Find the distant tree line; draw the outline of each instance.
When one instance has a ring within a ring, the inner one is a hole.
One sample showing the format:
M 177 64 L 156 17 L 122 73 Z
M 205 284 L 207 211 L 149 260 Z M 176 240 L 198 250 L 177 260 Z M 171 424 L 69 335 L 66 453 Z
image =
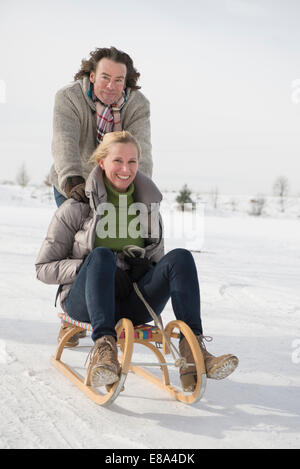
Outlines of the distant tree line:
M 275 197 L 278 197 L 281 212 L 285 212 L 287 197 L 289 193 L 289 182 L 287 177 L 283 176 L 279 176 L 275 181 L 273 185 L 272 192 Z M 255 216 L 260 216 L 263 212 L 265 208 L 266 202 L 266 196 L 258 194 L 255 198 L 250 199 L 250 210 L 249 214 Z M 191 199 L 192 191 L 188 187 L 186 183 L 183 187 L 179 192 L 178 196 L 176 197 L 176 201 L 180 210 L 184 211 L 184 204 L 192 204 L 194 208 L 195 202 Z M 215 187 L 211 190 L 210 195 L 211 201 L 214 209 L 218 209 L 219 195 L 219 191 L 217 187 Z M 236 202 L 233 198 L 231 201 L 232 210 L 235 211 L 236 209 Z
M 279 176 L 275 181 L 273 185 L 273 195 L 278 198 L 281 212 L 285 212 L 287 198 L 290 188 L 288 178 L 284 176 Z M 195 208 L 195 201 L 191 199 L 192 191 L 185 182 L 176 199 L 176 201 L 180 210 L 184 211 L 186 204 L 191 204 L 191 208 Z M 258 194 L 255 198 L 250 199 L 250 215 L 259 216 L 263 213 L 266 203 L 266 196 Z M 30 178 L 26 169 L 24 161 L 17 172 L 16 179 L 17 184 L 25 188 L 30 182 Z M 214 210 L 218 208 L 219 195 L 219 191 L 217 187 L 215 187 L 209 192 Z M 49 187 L 51 186 L 50 180 L 50 176 L 48 173 L 43 181 L 45 185 Z M 231 202 L 233 212 L 236 208 L 236 203 L 234 199 Z

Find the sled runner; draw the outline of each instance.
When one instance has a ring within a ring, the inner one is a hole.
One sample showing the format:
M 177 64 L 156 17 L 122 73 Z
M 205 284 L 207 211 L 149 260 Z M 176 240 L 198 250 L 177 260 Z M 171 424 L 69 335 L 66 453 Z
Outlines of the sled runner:
M 165 329 L 145 324 L 134 328 L 131 321 L 125 318 L 121 319 L 116 326 L 118 340 L 117 344 L 120 349 L 119 359 L 121 366 L 120 380 L 116 383 L 98 388 L 92 388 L 88 371 L 85 379 L 81 377 L 68 366 L 61 358 L 65 345 L 73 335 L 83 330 L 92 331 L 91 324 L 75 321 L 66 314 L 59 314 L 61 321 L 71 323 L 74 327 L 61 338 L 55 355 L 51 359 L 52 364 L 64 375 L 75 384 L 90 398 L 98 405 L 108 405 L 116 399 L 123 388 L 129 371 L 133 372 L 153 383 L 168 393 L 177 400 L 188 404 L 192 404 L 201 399 L 204 393 L 206 384 L 206 372 L 202 353 L 198 342 L 194 334 L 187 324 L 179 320 L 174 320 L 168 323 Z M 171 339 L 179 339 L 179 333 L 174 331 L 176 329 L 184 335 L 189 345 L 193 355 L 197 372 L 197 381 L 195 389 L 192 393 L 185 393 L 171 384 L 168 367 L 176 366 L 179 374 L 179 367 L 183 364 L 183 360 Z M 134 344 L 141 344 L 153 352 L 157 361 L 153 363 L 135 363 L 131 361 L 134 349 Z M 146 370 L 145 366 L 149 367 L 154 366 L 161 368 L 161 378 Z M 174 362 L 167 362 L 164 356 L 172 354 Z M 179 358 L 175 357 L 174 349 L 177 353 Z

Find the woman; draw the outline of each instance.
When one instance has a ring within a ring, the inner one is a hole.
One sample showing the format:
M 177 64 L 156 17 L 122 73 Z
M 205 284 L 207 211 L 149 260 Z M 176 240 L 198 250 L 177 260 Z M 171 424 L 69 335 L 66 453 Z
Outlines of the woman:
M 157 315 L 161 314 L 170 297 L 176 318 L 187 323 L 195 334 L 203 352 L 208 377 L 218 379 L 228 376 L 237 366 L 239 360 L 231 354 L 218 357 L 211 355 L 205 348 L 200 312 L 200 295 L 196 267 L 191 253 L 184 249 L 175 249 L 164 255 L 162 227 L 158 206 L 163 196 L 151 180 L 137 170 L 141 151 L 138 142 L 129 132 L 121 131 L 105 134 L 102 144 L 94 151 L 91 160 L 96 164 L 87 181 L 85 192 L 90 205 L 71 199 L 67 200 L 56 212 L 52 221 L 36 262 L 37 276 L 42 282 L 61 285 L 60 297 L 63 308 L 73 319 L 91 323 L 93 329 L 92 338 L 95 343 L 91 353 L 89 367 L 93 386 L 115 383 L 119 379 L 120 367 L 117 356 L 115 325 L 120 318 L 127 317 L 136 325 L 152 321 L 152 317 L 133 289 L 132 282 L 136 281 L 140 291 Z M 193 391 L 196 381 L 196 367 L 180 368 L 181 382 L 184 390 Z M 185 337 L 181 337 L 179 348 L 182 356 L 190 363 L 193 358 Z M 123 250 L 127 245 L 135 245 L 136 249 L 145 253 L 145 257 L 129 258 Z M 138 217 L 134 216 L 138 210 L 142 214 Z

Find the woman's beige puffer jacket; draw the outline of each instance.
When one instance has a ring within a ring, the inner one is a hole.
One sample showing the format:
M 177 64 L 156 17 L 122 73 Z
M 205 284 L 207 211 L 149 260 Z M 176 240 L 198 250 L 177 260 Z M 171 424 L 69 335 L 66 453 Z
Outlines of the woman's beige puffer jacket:
M 57 209 L 49 226 L 47 235 L 42 245 L 35 264 L 38 279 L 47 284 L 60 284 L 60 299 L 63 310 L 63 303 L 70 290 L 84 259 L 93 249 L 97 224 L 100 218 L 99 206 L 107 201 L 107 195 L 103 179 L 103 174 L 100 166 L 95 166 L 87 180 L 85 190 L 91 204 L 86 204 L 70 199 L 66 201 Z M 148 237 L 145 241 L 146 257 L 153 262 L 158 262 L 164 254 L 164 246 L 162 222 L 159 212 L 159 205 L 162 199 L 162 194 L 150 178 L 138 171 L 134 183 L 135 188 L 133 195 L 134 201 L 142 203 L 147 207 L 147 217 L 140 217 L 141 229 L 148 232 Z M 116 262 L 119 267 L 124 269 L 128 268 L 123 252 L 117 252 L 116 257 Z M 156 237 L 151 237 L 151 223 L 156 225 Z

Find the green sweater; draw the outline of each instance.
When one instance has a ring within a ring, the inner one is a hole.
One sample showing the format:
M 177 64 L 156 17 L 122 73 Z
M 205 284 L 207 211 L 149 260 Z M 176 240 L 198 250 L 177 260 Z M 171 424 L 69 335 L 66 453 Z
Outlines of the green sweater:
M 144 247 L 144 239 L 140 235 L 140 223 L 133 222 L 130 227 L 130 229 L 128 229 L 130 222 L 136 218 L 138 214 L 130 215 L 128 213 L 129 207 L 134 202 L 133 198 L 134 186 L 133 182 L 129 187 L 126 193 L 121 193 L 115 190 L 108 182 L 104 175 L 104 182 L 107 192 L 107 203 L 114 205 L 111 207 L 102 214 L 100 220 L 97 225 L 94 247 L 104 246 L 114 251 L 121 251 L 125 245 L 135 245 L 140 247 Z M 137 238 L 133 236 L 137 234 Z

